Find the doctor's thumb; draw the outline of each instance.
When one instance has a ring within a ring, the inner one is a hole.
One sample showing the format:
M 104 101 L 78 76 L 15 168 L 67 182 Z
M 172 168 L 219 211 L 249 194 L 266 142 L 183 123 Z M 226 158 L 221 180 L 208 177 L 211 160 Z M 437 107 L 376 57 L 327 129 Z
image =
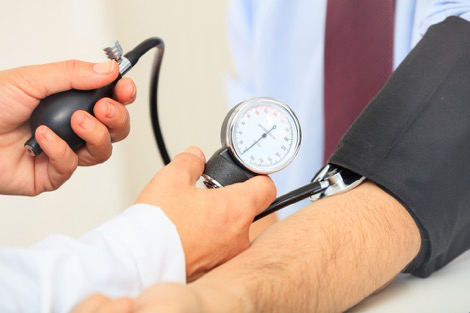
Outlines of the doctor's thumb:
M 39 100 L 56 93 L 72 89 L 85 90 L 96 89 L 109 84 L 117 78 L 119 73 L 119 65 L 114 61 L 109 61 L 101 63 L 92 63 L 76 60 L 68 60 L 54 63 L 21 67 L 7 71 L 11 82 L 27 94 Z
M 252 209 L 252 213 L 253 217 L 260 213 L 268 207 L 276 198 L 276 188 L 274 183 L 270 177 L 265 175 L 258 175 L 244 182 L 231 185 L 223 188 L 223 189 L 230 190 L 238 192 L 241 204 L 245 200 L 249 202 L 248 206 Z

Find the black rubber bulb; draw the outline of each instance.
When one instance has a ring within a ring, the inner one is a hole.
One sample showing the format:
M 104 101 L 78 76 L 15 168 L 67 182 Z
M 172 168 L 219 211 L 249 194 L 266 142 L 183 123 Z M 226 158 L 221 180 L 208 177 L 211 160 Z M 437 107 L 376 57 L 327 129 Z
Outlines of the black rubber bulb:
M 71 117 L 75 111 L 82 110 L 94 115 L 93 110 L 96 103 L 101 99 L 105 97 L 112 97 L 114 88 L 120 77 L 112 83 L 99 89 L 91 90 L 71 90 L 58 93 L 47 97 L 41 101 L 33 112 L 30 119 L 30 124 L 32 133 L 32 137 L 25 143 L 25 147 L 28 149 L 29 153 L 35 156 L 39 155 L 42 151 L 35 137 L 35 132 L 38 127 L 42 125 L 46 125 L 60 137 L 67 142 L 70 147 L 74 150 L 84 144 L 83 140 L 75 134 L 71 127 Z

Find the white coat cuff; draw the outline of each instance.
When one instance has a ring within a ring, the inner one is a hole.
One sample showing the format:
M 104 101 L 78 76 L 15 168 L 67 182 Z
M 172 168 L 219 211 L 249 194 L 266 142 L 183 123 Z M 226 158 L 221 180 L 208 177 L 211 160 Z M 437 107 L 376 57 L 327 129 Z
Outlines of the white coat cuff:
M 135 204 L 119 215 L 89 234 L 96 232 L 100 232 L 102 236 L 110 236 L 109 241 L 119 244 L 128 249 L 134 259 L 143 289 L 157 282 L 175 282 L 186 283 L 185 262 L 185 258 L 183 248 L 176 227 L 173 223 L 164 213 L 159 207 L 145 204 Z M 81 240 L 86 240 L 86 234 Z

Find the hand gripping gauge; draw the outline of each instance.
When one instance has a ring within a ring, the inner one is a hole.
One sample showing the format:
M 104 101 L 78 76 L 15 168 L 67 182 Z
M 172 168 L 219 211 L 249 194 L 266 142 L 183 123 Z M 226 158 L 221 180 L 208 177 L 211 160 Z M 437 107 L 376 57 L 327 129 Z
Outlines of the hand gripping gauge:
M 217 188 L 244 181 L 258 174 L 270 174 L 281 170 L 290 164 L 295 157 L 299 149 L 301 141 L 301 132 L 300 125 L 295 115 L 288 106 L 272 98 L 255 98 L 241 103 L 236 106 L 229 112 L 222 125 L 221 136 L 222 147 L 211 158 L 207 163 L 203 175 L 205 185 L 209 188 Z M 255 217 L 254 221 L 258 220 L 287 206 L 309 197 L 313 201 L 349 190 L 360 184 L 365 178 L 345 168 L 327 164 L 314 177 L 310 183 L 279 197 L 265 210 Z

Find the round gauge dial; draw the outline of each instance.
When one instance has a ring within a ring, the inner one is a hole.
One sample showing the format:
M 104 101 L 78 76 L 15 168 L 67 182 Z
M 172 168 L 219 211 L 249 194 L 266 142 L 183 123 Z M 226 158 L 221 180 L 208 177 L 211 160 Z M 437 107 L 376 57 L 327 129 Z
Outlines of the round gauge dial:
M 227 126 L 227 140 L 228 146 L 238 161 L 248 169 L 253 172 L 260 174 L 267 174 L 276 172 L 284 168 L 293 160 L 297 153 L 300 146 L 301 136 L 301 132 L 299 123 L 295 115 L 288 106 L 276 100 L 269 98 L 256 98 L 244 102 L 238 105 L 233 112 Z

